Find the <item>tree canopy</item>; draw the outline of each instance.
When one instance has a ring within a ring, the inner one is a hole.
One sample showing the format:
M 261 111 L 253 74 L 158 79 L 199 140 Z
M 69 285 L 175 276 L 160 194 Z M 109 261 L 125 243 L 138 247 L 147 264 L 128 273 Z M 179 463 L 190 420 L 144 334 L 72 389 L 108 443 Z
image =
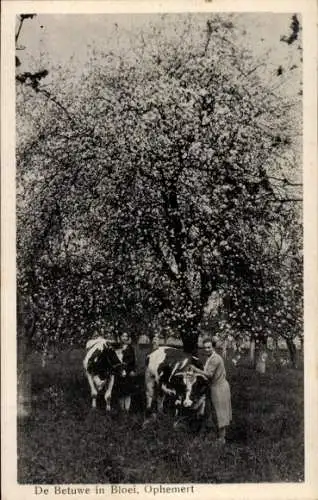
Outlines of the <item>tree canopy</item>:
M 301 185 L 299 181 L 301 95 L 287 95 L 284 89 L 289 73 L 276 71 L 272 78 L 263 76 L 264 61 L 256 61 L 240 41 L 242 37 L 229 17 L 212 15 L 198 26 L 190 15 L 181 20 L 172 36 L 168 17 L 163 17 L 162 22 L 138 34 L 128 53 L 96 52 L 79 82 L 70 87 L 61 73 L 55 72 L 55 83 L 49 92 L 42 85 L 46 75 L 37 80 L 24 73 L 17 80 L 17 130 L 18 292 L 32 319 L 31 337 L 34 342 L 78 341 L 103 327 L 116 332 L 125 328 L 135 333 L 166 329 L 181 337 L 186 351 L 195 351 L 199 331 L 214 293 L 221 298 L 222 317 L 233 330 L 257 336 L 275 332 L 289 336 L 301 333 L 302 303 L 302 280 Z

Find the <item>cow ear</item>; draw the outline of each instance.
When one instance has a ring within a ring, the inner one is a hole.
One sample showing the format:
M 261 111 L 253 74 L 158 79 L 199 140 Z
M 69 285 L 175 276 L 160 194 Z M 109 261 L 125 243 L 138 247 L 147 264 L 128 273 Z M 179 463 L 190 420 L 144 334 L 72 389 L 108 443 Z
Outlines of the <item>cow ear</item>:
M 205 375 L 201 374 L 197 374 L 197 379 L 201 380 L 200 379 L 205 382 L 208 382 L 208 379 Z

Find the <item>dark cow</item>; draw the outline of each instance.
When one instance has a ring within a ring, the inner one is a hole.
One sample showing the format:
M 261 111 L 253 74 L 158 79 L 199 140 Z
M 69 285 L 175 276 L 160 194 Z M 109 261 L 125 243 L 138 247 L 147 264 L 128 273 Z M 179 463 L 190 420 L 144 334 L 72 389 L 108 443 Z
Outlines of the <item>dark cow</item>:
M 104 391 L 104 397 L 106 405 L 106 410 L 110 412 L 111 406 L 111 402 L 112 392 L 116 375 L 123 378 L 127 375 L 124 363 L 119 358 L 114 348 L 103 337 L 98 337 L 87 342 L 86 347 L 87 352 L 86 353 L 83 364 L 86 376 L 91 390 L 92 408 L 96 408 L 96 399 L 98 394 Z
M 150 414 L 155 403 L 158 410 L 162 411 L 165 396 L 169 396 L 174 403 L 176 417 L 183 409 L 194 411 L 198 416 L 203 416 L 204 412 L 208 382 L 207 378 L 202 374 L 196 372 L 195 359 L 191 356 L 178 349 L 170 347 L 160 347 L 148 355 L 145 376 L 146 396 L 147 414 Z

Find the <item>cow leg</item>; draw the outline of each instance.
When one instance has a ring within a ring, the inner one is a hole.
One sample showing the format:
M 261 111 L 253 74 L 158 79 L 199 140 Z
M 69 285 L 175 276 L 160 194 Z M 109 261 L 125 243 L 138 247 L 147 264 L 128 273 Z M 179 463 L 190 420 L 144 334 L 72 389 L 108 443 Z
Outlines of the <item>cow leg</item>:
M 157 397 L 157 402 L 158 410 L 159 412 L 163 412 L 163 407 L 165 399 L 167 396 L 171 397 L 175 397 L 176 395 L 176 391 L 177 390 L 168 388 L 166 384 L 162 382 L 161 389 L 159 389 L 159 393 Z
M 181 405 L 182 403 L 180 399 L 177 399 L 175 403 L 175 414 L 174 416 L 175 420 L 173 424 L 173 428 L 177 430 L 181 421 L 182 421 L 182 416 L 180 415 L 181 411 Z
M 203 417 L 205 413 L 206 400 L 205 396 L 199 404 L 198 411 L 198 415 L 199 417 Z
M 114 375 L 111 375 L 109 380 L 108 385 L 106 389 L 104 397 L 106 406 L 106 411 L 110 411 L 111 409 L 111 402 L 112 392 L 114 384 L 114 379 L 115 379 Z
M 153 401 L 154 400 L 155 388 L 155 380 L 153 376 L 149 374 L 146 369 L 145 377 L 146 395 L 146 413 L 149 414 L 151 413 Z
M 97 390 L 92 376 L 88 373 L 86 373 L 87 377 L 91 392 L 92 404 L 92 408 L 96 408 L 96 406 Z
M 156 383 L 155 378 L 146 372 L 145 376 L 146 396 L 146 404 L 145 419 L 143 423 L 143 428 L 145 428 L 150 424 L 157 418 L 157 414 L 153 411 L 153 403 L 156 397 Z
M 181 399 L 178 398 L 175 402 L 175 417 L 177 417 L 179 415 L 180 411 L 181 403 L 182 405 Z
M 159 413 L 163 413 L 164 399 L 164 394 L 163 396 L 162 394 L 157 396 L 157 408 Z

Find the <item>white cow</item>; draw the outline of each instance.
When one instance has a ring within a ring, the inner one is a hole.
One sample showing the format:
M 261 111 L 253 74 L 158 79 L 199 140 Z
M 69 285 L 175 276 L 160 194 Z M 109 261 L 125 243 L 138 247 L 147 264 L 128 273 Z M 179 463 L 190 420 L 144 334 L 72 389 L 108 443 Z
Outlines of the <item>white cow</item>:
M 147 414 L 151 414 L 155 402 L 158 410 L 162 410 L 165 395 L 169 396 L 174 400 L 175 410 L 176 416 L 181 409 L 187 409 L 195 411 L 197 415 L 202 416 L 204 414 L 208 379 L 205 376 L 196 372 L 196 368 L 193 364 L 196 360 L 190 355 L 183 352 L 182 350 L 170 347 L 160 347 L 148 355 L 145 376 L 146 398 Z
M 116 376 L 126 377 L 125 365 L 119 358 L 116 352 L 110 344 L 102 337 L 98 337 L 87 341 L 86 348 L 87 351 L 83 363 L 86 376 L 91 390 L 92 408 L 96 408 L 96 403 L 97 395 L 103 391 L 106 405 L 106 410 L 110 412 L 111 406 L 111 400 L 113 388 Z

